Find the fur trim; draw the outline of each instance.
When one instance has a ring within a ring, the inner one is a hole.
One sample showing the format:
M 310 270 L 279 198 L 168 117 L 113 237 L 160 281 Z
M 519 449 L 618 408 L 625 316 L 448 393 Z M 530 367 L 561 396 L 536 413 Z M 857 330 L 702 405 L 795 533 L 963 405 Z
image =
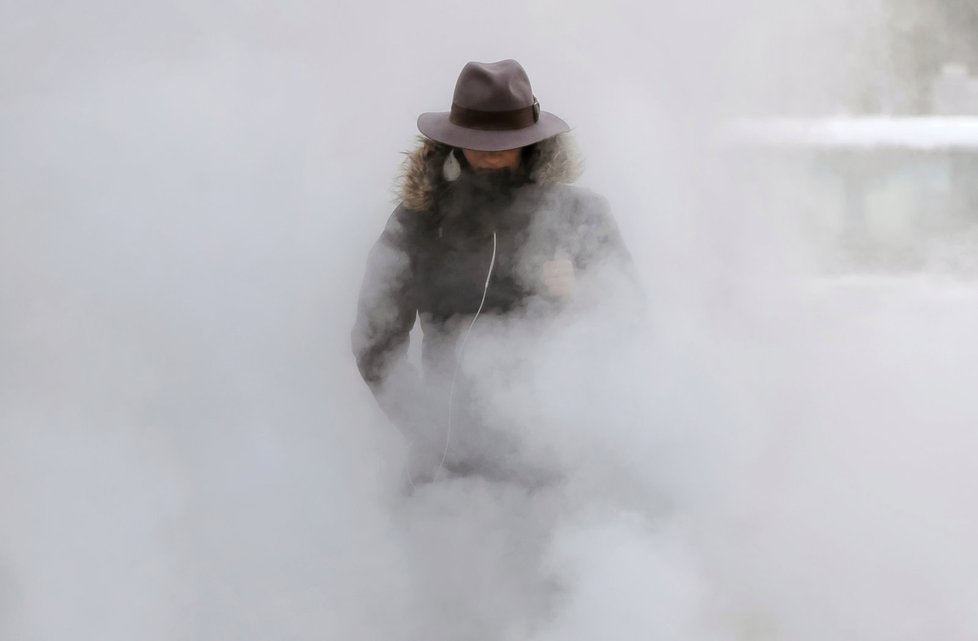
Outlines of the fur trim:
M 419 135 L 417 148 L 407 153 L 397 185 L 398 196 L 406 208 L 418 211 L 427 211 L 434 203 L 437 193 L 445 184 L 443 165 L 452 148 Z M 531 160 L 530 181 L 540 184 L 572 183 L 581 174 L 581 161 L 575 144 L 569 134 L 563 133 L 536 144 L 536 157 Z

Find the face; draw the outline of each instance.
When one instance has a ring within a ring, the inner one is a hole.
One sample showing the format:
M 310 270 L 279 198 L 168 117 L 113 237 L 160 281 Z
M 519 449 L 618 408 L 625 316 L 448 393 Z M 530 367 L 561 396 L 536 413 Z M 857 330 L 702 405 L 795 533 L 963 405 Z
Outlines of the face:
M 463 149 L 464 156 L 468 162 L 473 168 L 478 169 L 498 170 L 499 169 L 515 169 L 519 167 L 521 162 L 521 148 L 500 151 L 482 151 L 467 149 Z

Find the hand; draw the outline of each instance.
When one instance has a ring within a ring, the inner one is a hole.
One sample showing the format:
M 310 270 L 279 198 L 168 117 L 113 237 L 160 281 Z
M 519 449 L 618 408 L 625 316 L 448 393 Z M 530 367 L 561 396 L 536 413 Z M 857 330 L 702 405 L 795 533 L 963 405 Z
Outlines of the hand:
M 568 299 L 574 296 L 576 285 L 576 279 L 573 264 L 568 258 L 559 256 L 552 260 L 543 262 L 543 283 L 547 293 L 553 297 L 561 299 Z

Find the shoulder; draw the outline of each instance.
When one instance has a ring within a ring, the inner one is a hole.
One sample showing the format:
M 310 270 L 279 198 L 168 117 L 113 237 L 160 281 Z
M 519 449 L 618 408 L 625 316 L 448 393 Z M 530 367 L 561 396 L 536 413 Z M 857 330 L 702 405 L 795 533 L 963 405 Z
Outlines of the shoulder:
M 433 218 L 431 212 L 412 209 L 401 203 L 391 213 L 385 225 L 380 239 L 381 243 L 402 248 L 410 248 L 431 229 Z
M 568 222 L 584 224 L 590 221 L 599 220 L 611 217 L 609 202 L 604 196 L 587 188 L 575 185 L 563 184 L 547 186 L 545 198 L 555 211 L 559 212 L 561 218 Z
M 425 213 L 411 209 L 400 203 L 395 208 L 390 215 L 384 227 L 384 235 L 392 238 L 401 238 L 412 234 L 418 226 L 420 219 Z

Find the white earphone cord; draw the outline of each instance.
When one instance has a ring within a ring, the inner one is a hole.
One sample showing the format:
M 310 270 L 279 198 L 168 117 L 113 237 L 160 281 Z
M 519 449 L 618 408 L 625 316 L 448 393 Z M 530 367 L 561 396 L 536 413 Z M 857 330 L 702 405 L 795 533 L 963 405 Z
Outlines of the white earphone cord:
M 484 307 L 487 296 L 489 283 L 493 272 L 497 249 L 497 236 L 493 231 L 493 246 L 492 255 L 481 301 L 476 313 L 463 336 L 456 354 L 456 360 L 450 390 L 448 423 L 446 431 L 445 444 L 442 457 L 435 472 L 435 477 L 440 473 L 447 458 L 452 430 L 453 422 L 454 399 L 457 379 L 466 343 L 475 324 Z

